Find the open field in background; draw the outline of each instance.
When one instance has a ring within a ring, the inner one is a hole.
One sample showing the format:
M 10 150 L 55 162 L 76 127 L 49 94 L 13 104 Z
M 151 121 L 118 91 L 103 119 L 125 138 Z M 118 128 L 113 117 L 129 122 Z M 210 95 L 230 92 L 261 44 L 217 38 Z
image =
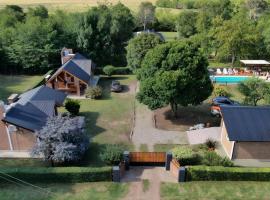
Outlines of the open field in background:
M 7 5 L 14 4 L 18 5 L 24 8 L 37 6 L 38 5 L 43 5 L 45 6 L 52 12 L 58 9 L 61 9 L 72 12 L 79 11 L 79 12 L 84 11 L 90 8 L 91 7 L 96 6 L 100 3 L 104 3 L 106 2 L 110 3 L 115 4 L 119 2 L 119 0 L 109 0 L 110 1 L 102 0 L 26 0 L 1 0 L 0 3 L 0 9 Z M 142 1 L 143 0 L 120 0 L 120 1 L 132 10 L 134 11 L 137 10 L 139 5 Z M 147 0 L 153 3 L 157 0 Z
M 234 199 L 243 200 L 247 199 L 252 200 L 262 199 L 267 200 L 270 196 L 270 189 L 269 191 L 270 183 L 268 182 L 229 182 L 231 181 L 223 182 L 209 182 L 203 181 L 201 182 L 188 182 L 183 184 L 167 183 L 163 183 L 161 187 L 161 199 L 164 200 L 179 200 L 177 199 L 186 200 L 190 199 L 195 200 L 200 200 L 209 199 L 213 200 L 216 199 L 229 200 Z
M 49 185 L 40 184 L 38 186 L 46 189 L 43 191 L 32 187 L 26 186 L 20 186 L 12 184 L 13 185 L 5 184 L 1 185 L 0 196 L 0 200 L 90 200 L 88 199 L 95 200 L 108 199 L 112 200 L 116 200 L 120 199 L 126 195 L 128 191 L 128 184 L 122 184 L 124 183 L 119 184 L 110 182 L 99 182 L 97 183 L 82 183 L 68 184 L 70 183 L 62 184 L 47 184 Z M 46 191 L 50 191 L 50 194 L 47 194 Z
M 19 94 L 29 89 L 30 89 L 40 82 L 42 80 L 43 76 L 33 76 L 15 75 L 16 76 L 8 75 L 0 75 L 0 100 L 6 100 L 8 96 L 12 93 L 17 93 Z

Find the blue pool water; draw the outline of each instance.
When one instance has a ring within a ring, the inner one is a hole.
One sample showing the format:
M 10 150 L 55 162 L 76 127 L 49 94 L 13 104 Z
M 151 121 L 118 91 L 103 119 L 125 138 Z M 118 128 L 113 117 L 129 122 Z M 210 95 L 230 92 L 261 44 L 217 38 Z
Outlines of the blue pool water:
M 210 76 L 211 80 L 216 83 L 227 84 L 236 84 L 249 78 L 248 76 Z

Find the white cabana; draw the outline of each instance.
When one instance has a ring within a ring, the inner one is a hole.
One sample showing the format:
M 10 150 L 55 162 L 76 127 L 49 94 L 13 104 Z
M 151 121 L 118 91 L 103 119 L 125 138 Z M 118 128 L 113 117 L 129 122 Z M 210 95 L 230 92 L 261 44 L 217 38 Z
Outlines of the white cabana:
M 241 63 L 247 66 L 252 67 L 257 67 L 270 66 L 270 63 L 268 61 L 264 60 L 240 60 Z

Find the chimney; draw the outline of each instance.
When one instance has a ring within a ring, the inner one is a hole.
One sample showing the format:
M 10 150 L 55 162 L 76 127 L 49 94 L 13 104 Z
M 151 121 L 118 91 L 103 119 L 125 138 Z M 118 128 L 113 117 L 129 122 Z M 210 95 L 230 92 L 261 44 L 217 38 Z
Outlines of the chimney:
M 17 94 L 12 94 L 8 97 L 7 101 L 8 99 L 8 104 L 10 104 L 15 103 L 18 99 L 19 95 Z
M 64 47 L 61 52 L 61 61 L 62 65 L 64 64 L 74 57 L 73 51 L 74 50 L 70 49 Z
M 2 101 L 0 101 L 0 122 L 4 117 L 5 109 L 4 102 Z

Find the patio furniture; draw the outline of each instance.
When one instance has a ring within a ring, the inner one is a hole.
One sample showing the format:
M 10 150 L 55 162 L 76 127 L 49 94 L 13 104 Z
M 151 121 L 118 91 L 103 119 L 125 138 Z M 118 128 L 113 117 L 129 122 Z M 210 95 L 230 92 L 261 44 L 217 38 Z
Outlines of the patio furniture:
M 220 69 L 218 68 L 216 72 L 216 74 L 221 75 L 222 73 Z
M 223 68 L 223 73 L 224 75 L 228 75 L 228 72 L 226 68 Z

